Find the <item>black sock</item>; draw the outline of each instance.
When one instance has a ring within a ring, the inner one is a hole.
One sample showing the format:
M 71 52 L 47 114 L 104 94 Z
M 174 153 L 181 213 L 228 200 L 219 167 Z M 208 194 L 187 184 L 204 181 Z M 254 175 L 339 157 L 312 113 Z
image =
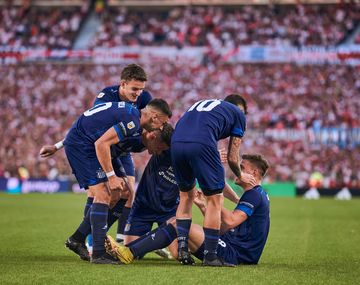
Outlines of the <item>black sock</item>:
M 154 250 L 159 249 L 166 247 L 172 243 L 176 239 L 177 235 L 175 227 L 171 224 L 159 228 L 141 240 L 136 240 L 136 242 L 132 243 L 128 246 L 135 257 L 141 257 L 145 255 L 145 254 Z
M 127 200 L 123 199 L 120 199 L 115 206 L 111 209 L 109 209 L 107 224 L 108 224 L 108 228 L 109 230 L 114 223 L 117 220 L 121 217 L 124 206 Z
M 204 257 L 208 259 L 209 260 L 214 260 L 216 257 L 217 259 L 217 249 L 219 238 L 219 231 L 218 229 L 204 228 L 203 227 L 205 235 L 204 253 Z
M 91 234 L 91 225 L 90 220 L 91 206 L 89 210 L 88 210 L 86 215 L 76 231 L 75 232 L 71 237 L 73 239 L 78 242 L 85 243 L 85 242 L 87 235 Z
M 130 213 L 131 208 L 127 207 L 124 207 L 121 215 L 119 219 L 118 225 L 117 234 L 124 234 L 124 230 Z
M 109 208 L 108 205 L 99 203 L 93 203 L 90 212 L 90 218 L 92 231 L 93 241 L 93 258 L 97 258 L 101 256 L 105 253 L 105 241 L 107 229 L 107 220 Z
M 183 250 L 188 251 L 188 239 L 190 227 L 191 227 L 192 219 L 176 219 L 177 226 L 178 246 L 178 250 Z

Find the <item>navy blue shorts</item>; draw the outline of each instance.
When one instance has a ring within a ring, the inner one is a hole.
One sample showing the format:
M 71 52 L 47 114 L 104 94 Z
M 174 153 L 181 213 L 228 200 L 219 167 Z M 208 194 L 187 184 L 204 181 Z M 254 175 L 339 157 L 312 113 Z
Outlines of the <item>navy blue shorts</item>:
M 217 256 L 224 259 L 225 262 L 236 265 L 240 264 L 237 251 L 231 247 L 231 245 L 224 238 L 220 237 L 219 240 L 217 250 Z M 204 242 L 196 252 L 192 254 L 198 258 L 198 259 L 203 260 L 204 256 L 204 247 L 205 243 Z
M 114 169 L 115 173 L 118 177 L 133 176 L 135 176 L 135 170 L 133 161 L 132 157 L 130 153 L 126 153 L 128 154 L 122 155 L 112 159 L 112 165 Z
M 81 188 L 87 189 L 89 186 L 93 186 L 108 180 L 105 173 L 102 168 L 97 158 L 96 153 L 95 146 L 90 147 L 88 144 L 65 144 L 64 146 L 67 158 L 74 174 Z
M 159 226 L 165 223 L 176 215 L 176 211 L 168 213 L 162 215 L 158 215 L 154 213 L 152 215 L 143 213 L 139 208 L 139 210 L 132 208 L 124 231 L 125 235 L 141 236 L 151 231 L 154 223 L 157 223 Z M 144 210 L 148 213 L 149 211 Z
M 171 146 L 171 151 L 172 163 L 176 179 L 179 186 L 182 191 L 190 190 L 195 183 L 196 178 L 204 194 L 208 196 L 211 195 L 221 193 L 225 185 L 224 177 L 225 173 L 221 161 L 219 153 L 216 147 L 204 145 L 200 143 L 174 142 Z

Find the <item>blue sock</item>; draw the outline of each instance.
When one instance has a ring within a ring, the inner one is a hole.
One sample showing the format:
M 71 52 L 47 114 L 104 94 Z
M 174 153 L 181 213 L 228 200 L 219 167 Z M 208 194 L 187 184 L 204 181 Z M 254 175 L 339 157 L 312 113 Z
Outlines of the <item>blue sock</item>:
M 210 260 L 215 260 L 213 259 L 217 258 L 217 249 L 219 238 L 219 233 L 220 231 L 218 229 L 204 228 L 203 227 L 205 235 L 204 253 L 204 257 Z
M 87 197 L 87 201 L 84 208 L 84 219 L 86 216 L 88 211 L 93 203 L 94 198 L 92 197 Z
M 188 251 L 188 239 L 190 227 L 191 227 L 192 219 L 176 219 L 177 227 L 178 244 L 178 248 L 179 252 L 181 250 Z
M 121 199 L 120 199 L 115 206 L 111 209 L 109 209 L 108 218 L 107 225 L 108 223 L 108 230 L 113 225 L 115 221 L 119 219 L 119 217 L 121 217 L 124 206 L 127 200 Z
M 166 247 L 172 243 L 172 241 L 176 239 L 177 235 L 175 227 L 171 224 L 167 225 L 156 230 L 151 234 L 147 235 L 146 237 L 139 241 L 138 240 L 134 243 L 128 246 L 135 257 L 141 257 L 145 255 L 145 254 L 154 250 L 159 249 Z
M 93 241 L 93 258 L 97 258 L 101 256 L 105 253 L 105 241 L 107 229 L 107 220 L 109 208 L 108 205 L 99 203 L 93 203 L 90 212 L 90 217 L 92 233 Z
M 119 219 L 118 227 L 117 232 L 117 234 L 124 234 L 124 230 L 130 213 L 131 208 L 127 207 L 124 207 L 121 215 Z

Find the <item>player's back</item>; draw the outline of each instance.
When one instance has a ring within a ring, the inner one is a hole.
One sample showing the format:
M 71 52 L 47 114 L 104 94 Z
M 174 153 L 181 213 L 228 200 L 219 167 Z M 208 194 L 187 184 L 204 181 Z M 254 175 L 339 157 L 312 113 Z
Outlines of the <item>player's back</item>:
M 253 213 L 245 221 L 235 228 L 229 231 L 224 235 L 228 243 L 238 250 L 237 254 L 241 261 L 247 263 L 257 263 L 260 258 L 268 236 L 270 224 L 270 214 L 269 199 L 267 194 L 261 186 L 257 186 L 252 189 L 244 193 L 239 202 L 237 208 L 241 207 L 242 202 L 247 203 L 242 201 L 250 201 L 253 207 L 255 205 Z M 247 195 L 249 197 L 242 198 Z
M 102 103 L 111 102 L 119 102 L 124 101 L 120 99 L 119 91 L 120 85 L 113 85 L 115 86 L 110 86 L 103 89 L 97 96 L 94 102 L 94 106 L 95 106 Z M 147 104 L 151 101 L 152 97 L 149 91 L 143 90 L 141 94 L 137 98 L 136 102 L 126 102 L 130 104 L 131 104 L 139 110 L 145 108 Z
M 188 110 L 180 119 L 177 124 L 172 138 L 172 142 L 196 142 L 208 145 L 216 145 L 218 140 L 231 136 L 243 137 L 246 127 L 246 121 L 245 116 L 241 110 L 236 106 L 228 102 L 217 99 L 212 100 L 205 100 L 197 102 L 191 107 Z
M 158 155 L 153 155 L 149 161 L 145 169 L 142 177 L 139 183 L 134 203 L 134 206 L 140 208 L 144 214 L 152 214 L 156 213 L 163 214 L 176 210 L 179 199 L 179 193 L 175 178 L 171 164 L 171 154 L 169 149 Z
M 140 112 L 131 105 L 124 102 L 109 102 L 107 103 L 99 104 L 88 110 L 81 115 L 73 125 L 68 134 L 65 140 L 65 143 L 73 143 L 77 141 L 86 141 L 92 144 L 110 128 L 117 125 L 118 134 L 120 139 L 121 138 L 134 135 L 140 129 Z

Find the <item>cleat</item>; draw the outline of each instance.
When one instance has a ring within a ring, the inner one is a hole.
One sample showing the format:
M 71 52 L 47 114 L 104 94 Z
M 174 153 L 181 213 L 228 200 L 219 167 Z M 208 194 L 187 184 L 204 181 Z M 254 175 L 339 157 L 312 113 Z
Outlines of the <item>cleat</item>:
M 64 245 L 76 254 L 83 260 L 88 261 L 90 261 L 90 256 L 86 246 L 84 243 L 78 242 L 69 237 L 66 241 Z
M 126 264 L 132 263 L 135 259 L 131 251 L 128 247 L 121 245 L 117 244 L 114 239 L 110 236 L 107 236 L 106 243 L 106 247 L 107 253 L 113 256 L 116 256 L 117 259 L 121 261 L 121 263 Z
M 182 250 L 180 250 L 178 255 L 178 259 L 182 265 L 194 265 L 195 263 L 195 262 L 191 255 L 188 251 Z
M 165 248 L 161 249 L 158 249 L 153 252 L 164 259 L 172 259 L 172 256 L 170 252 Z
M 107 253 L 106 253 L 101 256 L 102 257 L 95 258 L 91 258 L 91 260 L 90 262 L 94 264 L 106 264 L 119 265 L 121 264 L 119 260 L 111 255 Z
M 224 260 L 220 258 L 216 258 L 213 260 L 209 260 L 205 258 L 204 259 L 202 265 L 204 266 L 221 267 L 235 267 L 235 265 L 230 263 L 225 262 Z

